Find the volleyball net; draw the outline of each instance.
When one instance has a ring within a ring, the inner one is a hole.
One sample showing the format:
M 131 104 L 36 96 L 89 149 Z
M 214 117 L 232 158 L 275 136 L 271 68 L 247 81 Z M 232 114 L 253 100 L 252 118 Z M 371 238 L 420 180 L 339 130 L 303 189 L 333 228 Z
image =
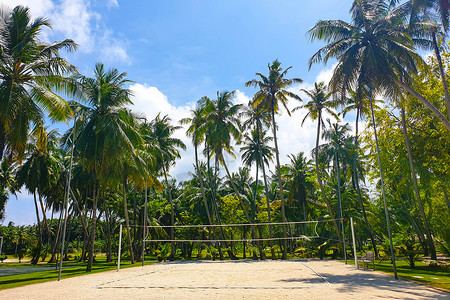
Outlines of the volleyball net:
M 345 229 L 350 224 L 352 228 L 354 223 L 344 219 L 325 219 L 321 220 L 287 222 L 228 224 L 187 224 L 165 225 L 130 225 L 130 228 L 136 227 L 141 233 L 142 252 L 141 257 L 143 263 L 145 259 L 145 254 L 160 254 L 164 260 L 169 257 L 173 259 L 178 258 L 190 259 L 194 257 L 202 258 L 202 251 L 215 254 L 221 258 L 227 258 L 234 259 L 238 257 L 246 258 L 257 253 L 262 259 L 266 252 L 271 256 L 288 252 L 297 257 L 322 257 L 331 251 L 344 253 L 344 258 L 347 259 L 346 254 L 351 247 L 346 248 L 346 244 L 354 244 L 354 236 L 351 240 L 346 238 Z M 121 248 L 125 246 L 126 240 L 122 241 L 122 233 L 125 229 L 121 226 L 119 238 L 118 269 L 120 268 L 120 258 L 122 254 Z M 341 229 L 338 236 L 336 227 Z M 251 255 L 246 256 L 247 252 Z

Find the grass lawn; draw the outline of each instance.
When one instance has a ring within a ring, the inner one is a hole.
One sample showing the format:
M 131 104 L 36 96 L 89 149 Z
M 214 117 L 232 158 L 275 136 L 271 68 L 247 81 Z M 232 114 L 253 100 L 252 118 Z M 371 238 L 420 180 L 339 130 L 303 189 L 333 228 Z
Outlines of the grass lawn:
M 406 261 L 402 260 L 396 260 L 397 273 L 400 278 L 410 280 L 428 285 L 446 290 L 450 292 L 450 272 L 439 269 L 430 268 L 429 266 L 421 261 L 416 261 L 416 265 L 414 269 L 411 269 Z M 379 263 L 375 260 L 375 270 L 394 275 L 394 273 L 392 264 L 386 261 Z M 348 263 L 354 264 L 354 260 L 348 260 Z M 369 265 L 372 267 L 372 264 Z
M 0 290 L 32 284 L 57 280 L 58 279 L 59 269 L 15 275 L 3 276 L 0 277 Z M 92 272 L 86 272 L 86 263 L 72 262 L 64 262 L 64 266 L 70 267 L 62 270 L 62 279 L 96 273 L 113 270 L 117 269 L 117 265 L 113 262 L 111 263 L 107 263 L 100 258 L 99 258 L 93 266 Z M 0 268 L 11 267 L 33 267 L 33 265 L 26 263 L 20 263 L 22 264 L 14 263 L 12 264 L 4 263 L 0 264 Z M 142 266 L 141 262 L 131 265 L 129 261 L 123 261 L 121 264 L 121 269 L 132 267 Z M 55 267 L 55 264 L 40 264 L 34 266 L 41 267 L 46 266 L 50 267 L 51 266 Z M 155 261 L 146 261 L 144 265 L 149 265 L 155 263 Z

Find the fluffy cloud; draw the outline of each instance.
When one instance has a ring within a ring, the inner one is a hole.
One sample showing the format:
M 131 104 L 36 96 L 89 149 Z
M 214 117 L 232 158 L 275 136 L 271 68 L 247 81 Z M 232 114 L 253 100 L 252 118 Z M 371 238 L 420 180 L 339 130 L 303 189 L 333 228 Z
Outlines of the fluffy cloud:
M 58 39 L 70 38 L 74 40 L 80 46 L 78 51 L 90 53 L 98 50 L 98 56 L 108 62 L 131 64 L 132 61 L 127 52 L 126 42 L 118 39 L 114 37 L 114 33 L 103 24 L 101 14 L 93 10 L 90 0 L 62 0 L 58 1 L 52 0 L 6 0 L 8 1 L 0 0 L 0 4 L 12 8 L 18 5 L 23 5 L 29 7 L 33 18 L 44 16 L 49 19 L 52 25 L 53 30 L 44 30 L 41 37 L 44 40 L 48 42 Z M 106 4 L 108 8 L 118 7 L 118 0 L 109 0 Z M 58 35 L 58 38 L 53 37 Z

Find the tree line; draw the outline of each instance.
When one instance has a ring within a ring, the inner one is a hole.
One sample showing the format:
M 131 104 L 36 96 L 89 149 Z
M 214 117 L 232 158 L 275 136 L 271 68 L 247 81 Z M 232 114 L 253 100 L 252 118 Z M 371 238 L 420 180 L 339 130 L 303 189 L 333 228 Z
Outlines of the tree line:
M 39 40 L 40 30 L 51 25 L 46 18 L 31 19 L 28 8 L 19 6 L 10 11 L 3 11 L 0 29 L 0 185 L 2 215 L 7 200 L 24 186 L 33 196 L 37 222 L 35 229 L 38 238 L 29 242 L 33 263 L 37 263 L 44 249 L 49 249 L 53 262 L 61 240 L 65 200 L 69 199 L 68 221 L 81 225 L 79 246 L 83 249 L 79 260 L 87 260 L 87 271 L 92 269 L 97 238 L 102 240 L 108 260 L 112 260 L 119 222 L 124 222 L 127 253 L 132 263 L 142 259 L 145 251 L 152 251 L 163 245 L 150 245 L 142 250 L 143 225 L 211 224 L 249 223 L 248 227 L 232 229 L 219 226 L 216 230 L 150 229 L 150 238 L 165 237 L 171 240 L 183 236 L 217 239 L 280 237 L 280 241 L 255 243 L 255 253 L 263 259 L 266 247 L 279 252 L 284 260 L 294 253 L 306 254 L 308 248 L 342 247 L 349 224 L 338 219 L 352 217 L 358 221 L 357 236 L 359 247 L 370 247 L 377 255 L 423 253 L 437 259 L 436 246 L 448 253 L 450 240 L 448 218 L 450 213 L 448 160 L 450 105 L 446 78 L 450 60 L 444 40 L 448 26 L 448 12 L 439 1 L 393 1 L 355 0 L 350 8 L 351 22 L 336 20 L 321 20 L 307 32 L 310 40 L 321 40 L 326 44 L 310 58 L 309 65 L 336 59 L 337 64 L 329 83 L 317 83 L 300 95 L 290 89 L 303 81 L 299 78 L 291 78 L 278 60 L 269 63 L 267 73 L 258 73 L 245 86 L 258 89 L 247 105 L 234 104 L 234 91 L 217 92 L 215 97 L 202 97 L 188 116 L 175 125 L 169 116 L 158 115 L 151 120 L 137 116 L 128 108 L 132 103 L 128 75 L 96 63 L 93 78 L 83 75 L 58 52 L 76 50 L 77 44 L 69 39 L 48 44 Z M 279 156 L 277 117 L 283 110 L 287 113 L 306 112 L 300 125 L 309 119 L 317 122 L 316 143 L 310 158 L 303 152 L 290 154 L 290 164 L 281 165 Z M 174 136 L 175 131 L 185 129 L 194 147 L 195 161 L 190 179 L 177 183 L 169 174 L 186 145 Z M 250 224 L 315 220 L 331 220 L 315 229 L 328 240 L 307 240 L 296 242 L 287 237 L 294 235 L 306 235 L 312 229 L 307 226 L 255 226 Z M 171 242 L 169 257 L 190 257 L 194 245 Z M 242 244 L 216 244 L 219 257 L 235 258 Z M 45 116 L 56 122 L 73 120 L 72 126 L 62 134 L 45 126 Z M 244 165 L 235 173 L 230 172 L 225 158 L 240 155 Z M 343 119 L 350 113 L 355 116 L 355 132 Z M 435 52 L 426 62 L 417 52 L 425 49 Z M 46 217 L 48 212 L 60 215 L 56 225 Z M 287 101 L 296 101 L 300 105 L 290 112 Z M 366 118 L 365 130 L 360 130 L 360 122 Z M 253 166 L 256 173 L 254 179 L 250 173 Z

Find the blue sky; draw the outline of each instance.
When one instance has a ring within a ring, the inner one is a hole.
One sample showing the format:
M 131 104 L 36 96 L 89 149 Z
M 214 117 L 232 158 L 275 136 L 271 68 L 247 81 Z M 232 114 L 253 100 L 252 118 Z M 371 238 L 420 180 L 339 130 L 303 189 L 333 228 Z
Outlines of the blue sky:
M 292 91 L 299 93 L 300 88 L 310 89 L 314 82 L 329 79 L 333 66 L 315 65 L 309 72 L 307 64 L 309 57 L 323 45 L 317 42 L 310 44 L 305 33 L 320 19 L 338 19 L 349 20 L 350 0 L 280 1 L 242 1 L 234 0 L 222 1 L 190 0 L 180 1 L 60 0 L 0 0 L 0 4 L 11 8 L 19 4 L 29 6 L 33 17 L 44 16 L 50 19 L 54 29 L 42 32 L 42 39 L 49 42 L 70 38 L 80 45 L 78 52 L 67 54 L 68 59 L 85 75 L 91 75 L 95 63 L 101 61 L 108 67 L 114 67 L 128 74 L 128 78 L 134 81 L 130 86 L 134 93 L 134 111 L 153 119 L 159 111 L 170 116 L 176 121 L 186 116 L 196 101 L 204 95 L 214 97 L 217 91 L 237 90 L 236 102 L 246 104 L 256 90 L 244 86 L 245 82 L 254 78 L 255 72 L 267 73 L 267 64 L 278 58 L 284 67 L 293 66 L 287 77 L 301 77 L 304 81 L 303 85 L 292 87 Z M 301 110 L 290 118 L 285 113 L 278 118 L 282 163 L 288 163 L 287 155 L 303 151 L 308 154 L 314 145 L 315 123 L 309 122 L 300 128 L 300 121 L 304 114 Z M 22 191 L 17 199 L 11 198 L 7 206 L 5 224 L 12 220 L 17 224 L 28 224 L 36 221 L 31 196 Z M 182 158 L 171 172 L 179 180 L 186 179 L 193 163 L 192 147 L 188 147 Z M 231 168 L 236 170 L 240 163 L 229 158 Z M 177 135 L 189 143 L 184 133 L 180 131 Z M 300 103 L 290 103 L 291 109 Z

